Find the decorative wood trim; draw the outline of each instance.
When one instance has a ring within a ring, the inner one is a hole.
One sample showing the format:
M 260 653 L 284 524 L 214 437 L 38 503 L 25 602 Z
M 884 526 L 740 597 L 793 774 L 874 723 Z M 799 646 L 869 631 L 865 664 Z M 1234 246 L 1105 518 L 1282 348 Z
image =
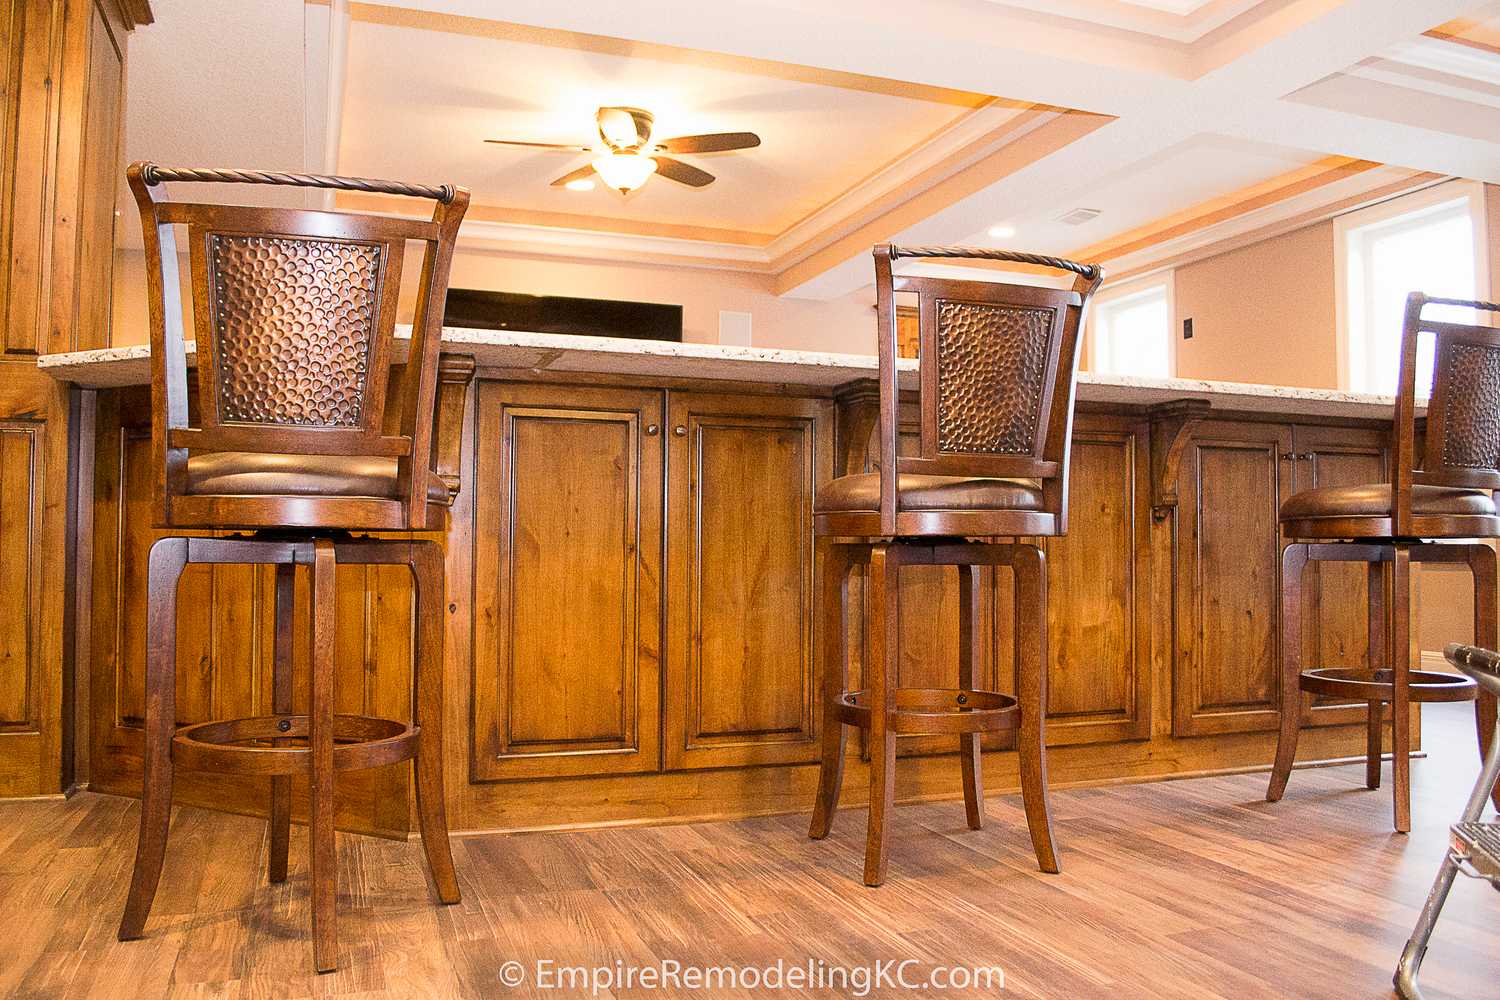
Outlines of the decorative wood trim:
M 840 387 L 834 396 L 837 412 L 835 455 L 835 476 L 858 474 L 865 471 L 866 456 L 869 452 L 870 439 L 879 417 L 879 385 L 875 378 L 853 380 Z
M 1376 162 L 1338 156 L 1330 156 L 1309 165 L 1199 204 L 1068 254 L 1073 260 L 1107 262 L 1204 229 L 1382 166 Z
M 1153 521 L 1164 521 L 1178 506 L 1177 483 L 1181 458 L 1187 443 L 1200 421 L 1212 408 L 1207 400 L 1185 399 L 1150 406 L 1148 413 L 1151 440 L 1150 451 L 1151 512 Z

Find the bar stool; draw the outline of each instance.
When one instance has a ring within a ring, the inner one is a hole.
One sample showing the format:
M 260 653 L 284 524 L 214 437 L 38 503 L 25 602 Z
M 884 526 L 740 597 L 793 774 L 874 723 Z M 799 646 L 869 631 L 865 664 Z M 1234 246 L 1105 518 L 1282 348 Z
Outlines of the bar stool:
M 351 532 L 444 530 L 457 481 L 445 482 L 432 467 L 440 446 L 434 430 L 443 306 L 455 236 L 469 200 L 466 190 L 341 177 L 234 170 L 173 169 L 137 162 L 126 173 L 142 219 L 150 305 L 155 523 L 168 533 L 150 549 L 143 782 L 140 831 L 130 891 L 118 933 L 121 941 L 141 937 L 160 877 L 168 834 L 174 768 L 270 776 L 270 881 L 286 880 L 292 774 L 308 775 L 313 945 L 317 971 L 336 968 L 334 794 L 336 772 L 412 760 L 422 844 L 439 899 L 446 904 L 460 899 L 445 819 L 442 758 L 444 559 L 437 541 L 360 538 Z M 191 562 L 275 565 L 273 715 L 178 726 L 175 714 L 177 585 Z M 406 565 L 415 582 L 414 707 L 411 723 L 334 713 L 335 570 L 338 563 Z M 169 202 L 158 186 L 171 181 L 260 184 L 375 192 L 436 200 L 430 221 L 328 212 Z M 293 577 L 299 564 L 310 571 L 310 712 L 292 714 Z M 409 351 L 397 384 L 389 387 L 402 260 L 408 240 L 423 243 L 423 264 Z M 174 227 L 185 224 L 189 246 L 197 362 L 196 424 L 192 423 Z M 197 538 L 206 529 L 238 534 Z M 454 408 L 444 404 L 445 424 L 452 425 Z
M 1044 733 L 1046 669 L 1046 569 L 1043 549 L 1024 537 L 1063 535 L 1067 525 L 1067 481 L 1079 334 L 1089 300 L 1103 278 L 1101 267 L 1007 250 L 879 245 L 874 248 L 879 336 L 879 472 L 836 478 L 814 500 L 814 525 L 823 563 L 821 667 L 824 687 L 821 771 L 809 836 L 820 840 L 830 831 L 842 783 L 846 726 L 870 731 L 871 767 L 864 883 L 878 887 L 887 874 L 887 816 L 893 806 L 896 736 L 917 733 L 958 735 L 968 826 L 979 829 L 982 811 L 980 733 L 1016 729 L 1025 812 L 1038 864 L 1046 873 L 1059 871 L 1047 808 Z M 899 660 L 900 570 L 909 565 L 955 565 L 960 585 L 960 674 L 956 690 L 896 687 Z M 974 688 L 975 623 L 978 616 L 978 566 L 1012 566 L 1015 579 L 1018 698 Z M 920 442 L 917 456 L 898 456 L 899 407 L 894 296 L 914 292 L 918 301 Z M 1021 263 L 1073 274 L 1071 289 L 892 274 L 892 262 L 900 258 L 967 259 Z M 847 616 L 849 576 L 854 565 L 865 566 L 869 609 L 864 689 L 848 690 Z
M 1406 302 L 1393 424 L 1393 482 L 1318 488 L 1294 494 L 1280 506 L 1283 539 L 1281 598 L 1282 628 L 1280 722 L 1277 751 L 1266 798 L 1272 803 L 1282 798 L 1293 764 L 1304 708 L 1299 693 L 1365 701 L 1368 705 L 1366 785 L 1379 788 L 1382 705 L 1392 704 L 1394 829 L 1410 831 L 1410 703 L 1476 700 L 1477 684 L 1466 676 L 1410 668 L 1410 563 L 1445 562 L 1467 564 L 1474 581 L 1473 623 L 1477 646 L 1496 647 L 1497 567 L 1495 549 L 1473 539 L 1500 538 L 1500 519 L 1489 491 L 1500 487 L 1500 329 L 1424 318 L 1424 309 L 1431 304 L 1500 312 L 1500 304 L 1410 294 Z M 1310 560 L 1368 563 L 1370 668 L 1301 668 L 1301 580 Z M 1417 447 L 1415 395 L 1419 336 L 1427 332 L 1435 336 L 1435 360 L 1422 449 Z M 1495 695 L 1478 692 L 1476 718 L 1482 755 L 1495 725 Z M 1389 627 L 1391 666 L 1374 665 Z
M 1458 822 L 1450 828 L 1450 839 L 1438 872 L 1412 933 L 1402 952 L 1393 981 L 1399 996 L 1405 1000 L 1422 1000 L 1423 994 L 1416 981 L 1432 935 L 1456 876 L 1461 872 L 1469 877 L 1484 880 L 1500 891 L 1500 822 L 1480 822 L 1487 800 L 1494 795 L 1500 780 L 1500 739 L 1492 738 L 1481 770 Z M 1454 643 L 1447 646 L 1444 654 L 1448 662 L 1470 677 L 1491 696 L 1500 695 L 1500 654 L 1492 650 Z

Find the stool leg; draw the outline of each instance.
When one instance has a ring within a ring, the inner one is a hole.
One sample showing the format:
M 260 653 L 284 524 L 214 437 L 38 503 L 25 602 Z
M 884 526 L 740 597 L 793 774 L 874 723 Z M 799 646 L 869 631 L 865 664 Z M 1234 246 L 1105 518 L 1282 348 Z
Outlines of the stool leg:
M 1367 563 L 1367 660 L 1370 670 L 1379 669 L 1390 662 L 1386 648 L 1386 621 L 1384 564 L 1377 562 Z M 1368 702 L 1366 782 L 1369 789 L 1378 789 L 1381 784 L 1383 701 L 1373 700 Z
M 1267 802 L 1276 802 L 1282 797 L 1294 762 L 1301 723 L 1302 701 L 1300 682 L 1301 636 L 1301 583 L 1308 553 L 1306 544 L 1294 543 L 1286 546 L 1282 555 L 1280 610 L 1282 623 L 1281 638 L 1280 719 L 1277 749 L 1266 797 Z
M 1391 658 L 1393 674 L 1392 717 L 1394 827 L 1399 832 L 1405 833 L 1410 831 L 1410 749 L 1411 739 L 1410 716 L 1410 552 L 1406 546 L 1396 546 L 1392 567 L 1392 629 Z
M 141 937 L 161 874 L 169 830 L 173 777 L 171 746 L 175 725 L 175 673 L 177 592 L 181 574 L 188 561 L 189 543 L 187 538 L 167 537 L 154 542 L 148 558 L 147 655 L 145 694 L 145 723 L 141 812 L 138 842 L 130 890 L 117 935 L 122 941 Z
M 312 918 L 315 969 L 320 973 L 335 970 L 337 961 L 336 911 L 336 852 L 334 822 L 334 779 L 333 756 L 336 583 L 336 557 L 332 541 L 319 538 L 315 542 L 311 595 L 311 689 L 309 729 L 310 759 L 310 839 Z
M 818 787 L 809 833 L 811 839 L 822 839 L 829 834 L 835 814 L 843 780 L 845 741 L 844 727 L 837 713 L 837 705 L 846 692 L 848 667 L 847 654 L 847 624 L 849 555 L 846 547 L 826 542 L 822 545 L 821 642 L 821 668 L 823 684 L 822 752 Z
M 959 582 L 959 687 L 966 690 L 974 690 L 974 664 L 978 629 L 978 577 L 979 567 L 961 564 L 958 568 Z M 977 830 L 982 828 L 983 799 L 982 767 L 980 733 L 959 734 L 959 748 L 967 823 L 970 829 Z
M 899 550 L 877 544 L 871 551 L 868 574 L 870 618 L 865 685 L 869 693 L 871 745 L 869 804 L 864 880 L 867 886 L 880 886 L 886 878 L 888 831 L 886 819 L 893 806 L 896 739 L 889 726 L 888 709 L 896 682 L 899 659 Z
M 1060 870 L 1049 817 L 1045 741 L 1047 649 L 1047 588 L 1045 556 L 1038 546 L 1017 544 L 1013 565 L 1016 584 L 1016 630 L 1020 727 L 1017 744 L 1019 768 L 1025 813 L 1039 867 L 1043 872 L 1056 873 Z M 1022 637 L 1029 628 L 1032 636 L 1029 640 Z
M 274 617 L 275 629 L 272 692 L 272 712 L 278 715 L 290 715 L 292 711 L 293 628 L 295 589 L 295 566 L 291 563 L 279 563 L 275 567 Z M 291 777 L 287 775 L 271 777 L 268 878 L 271 883 L 281 883 L 287 879 L 290 830 Z
M 411 566 L 416 584 L 417 640 L 415 655 L 416 691 L 414 702 L 417 722 L 421 729 L 414 768 L 418 821 L 427 862 L 440 900 L 446 904 L 458 903 L 460 895 L 446 822 L 443 764 L 443 639 L 446 617 L 444 611 L 444 567 L 442 549 L 434 542 L 414 542 Z
M 1497 634 L 1497 614 L 1500 610 L 1497 606 L 1497 558 L 1495 550 L 1486 545 L 1476 544 L 1469 548 L 1468 559 L 1473 579 L 1475 644 L 1490 650 L 1500 649 L 1500 638 Z M 1476 696 L 1475 715 L 1481 758 L 1490 750 L 1497 721 L 1497 700 L 1495 695 L 1481 687 Z M 1500 783 L 1491 790 L 1491 800 L 1496 809 L 1500 809 Z

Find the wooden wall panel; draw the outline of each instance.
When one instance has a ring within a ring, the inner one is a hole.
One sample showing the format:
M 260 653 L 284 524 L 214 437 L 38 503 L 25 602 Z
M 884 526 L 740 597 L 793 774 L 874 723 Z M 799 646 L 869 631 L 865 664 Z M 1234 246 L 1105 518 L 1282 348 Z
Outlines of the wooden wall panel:
M 814 491 L 832 476 L 832 407 L 826 400 L 672 393 L 669 404 L 669 575 L 665 764 L 668 769 L 816 760 L 817 704 L 813 608 L 818 593 L 811 523 Z
M 58 118 L 54 180 L 57 203 L 51 239 L 50 321 L 41 342 L 43 352 L 60 352 L 102 347 L 108 344 L 112 268 L 99 262 L 112 261 L 115 200 L 124 166 L 121 154 L 125 59 L 125 30 L 112 3 L 64 4 L 70 10 L 65 22 L 58 87 Z
M 656 770 L 659 766 L 662 520 L 662 402 L 661 393 L 483 383 L 479 389 L 478 482 L 476 521 L 473 777 L 483 779 Z
M 70 692 L 66 671 L 71 653 L 71 571 L 68 542 L 70 481 L 68 429 L 72 402 L 66 390 L 36 371 L 30 361 L 0 359 L 0 796 L 26 796 L 61 793 L 69 776 L 63 764 L 70 746 L 69 717 L 62 706 Z
M 1276 728 L 1277 723 L 1278 671 L 1279 503 L 1286 488 L 1284 467 L 1292 452 L 1291 429 L 1288 425 L 1206 420 L 1189 442 L 1180 473 L 1178 600 L 1179 647 L 1174 666 L 1174 734 L 1182 736 Z
M 36 682 L 39 665 L 36 633 L 41 594 L 39 555 L 41 498 L 36 494 L 45 474 L 42 450 L 44 427 L 39 423 L 0 420 L 0 607 L 12 612 L 0 616 L 0 730 L 11 732 L 36 732 L 40 707 L 36 701 Z
M 1048 742 L 1054 744 L 1145 738 L 1150 732 L 1151 685 L 1148 595 L 1149 546 L 1148 541 L 1149 494 L 1144 469 L 1148 467 L 1148 429 L 1124 420 L 1081 415 L 1074 430 L 1068 535 L 1044 540 L 1048 561 Z
M 56 108 L 51 100 L 52 78 L 61 58 L 66 7 L 61 3 L 20 0 L 6 4 L 4 11 L 7 38 L 4 92 L 3 140 L 0 145 L 0 252 L 0 356 L 34 356 L 46 338 L 49 302 L 56 129 Z

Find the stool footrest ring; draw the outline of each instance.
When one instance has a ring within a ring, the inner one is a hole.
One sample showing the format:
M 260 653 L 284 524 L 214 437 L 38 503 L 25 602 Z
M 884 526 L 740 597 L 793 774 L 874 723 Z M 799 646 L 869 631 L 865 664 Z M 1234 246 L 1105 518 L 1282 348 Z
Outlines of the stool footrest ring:
M 1303 671 L 1300 675 L 1300 687 L 1302 691 L 1330 697 L 1367 701 L 1392 701 L 1394 693 L 1394 673 L 1389 669 L 1347 668 L 1319 668 Z M 1474 700 L 1478 687 L 1475 681 L 1463 675 L 1413 669 L 1409 674 L 1410 700 L 1415 703 L 1428 702 L 1457 702 Z
M 898 688 L 889 693 L 887 715 L 889 728 L 897 734 L 955 734 L 1002 731 L 1016 728 L 1019 720 L 1019 708 L 1015 698 L 1001 693 L 974 689 L 918 688 Z M 871 713 L 868 690 L 843 692 L 835 709 L 842 724 L 869 728 Z
M 304 773 L 310 769 L 309 716 L 289 714 L 204 722 L 178 728 L 172 742 L 173 765 L 188 770 L 265 775 L 286 775 Z M 373 717 L 354 715 L 334 716 L 334 770 L 361 770 L 415 758 L 420 732 L 419 726 Z

